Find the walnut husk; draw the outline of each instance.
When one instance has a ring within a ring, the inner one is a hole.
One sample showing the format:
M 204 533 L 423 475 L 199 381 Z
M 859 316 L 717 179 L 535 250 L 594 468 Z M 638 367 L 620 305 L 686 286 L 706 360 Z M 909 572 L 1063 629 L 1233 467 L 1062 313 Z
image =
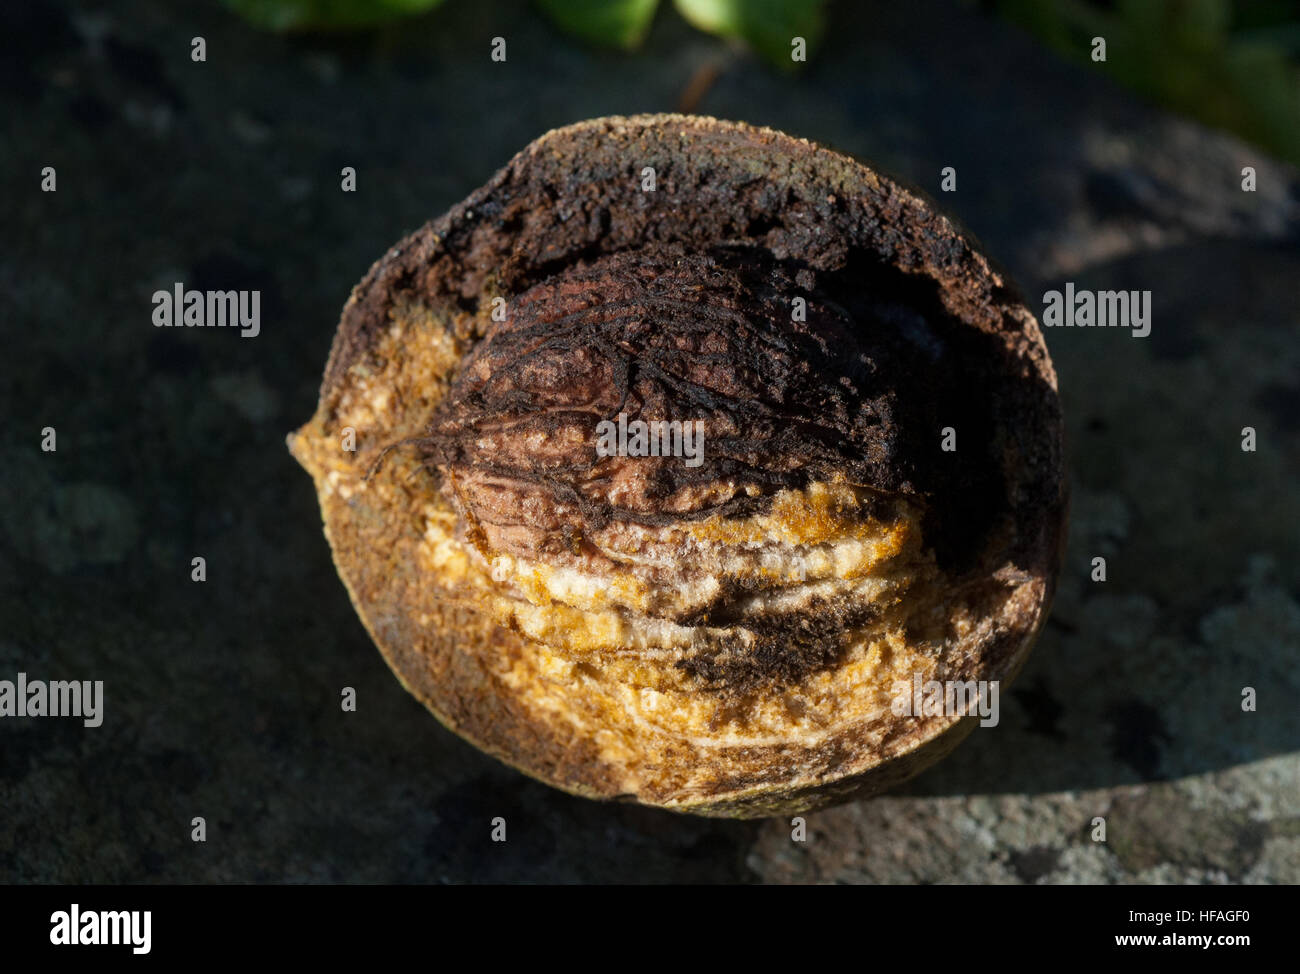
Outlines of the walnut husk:
M 880 791 L 910 777 L 951 750 L 978 722 L 974 716 L 899 717 L 881 708 L 890 684 L 916 670 L 934 678 L 1011 682 L 1045 620 L 1060 564 L 1066 506 L 1058 384 L 1037 322 L 1008 281 L 931 202 L 851 158 L 771 130 L 699 117 L 658 115 L 592 120 L 550 132 L 524 149 L 476 193 L 390 249 L 351 293 L 333 344 L 315 417 L 288 439 L 292 453 L 313 477 L 335 562 L 359 615 L 400 681 L 450 729 L 517 769 L 571 793 L 709 815 L 745 817 L 792 813 Z M 586 434 L 596 419 L 627 410 L 653 418 L 703 419 L 711 445 L 698 468 L 674 458 L 601 459 Z M 807 323 L 795 325 L 783 314 L 792 294 L 807 298 Z M 832 573 L 811 583 L 784 577 L 787 566 Z M 957 452 L 940 451 L 941 427 L 958 429 Z M 655 169 L 655 191 L 641 189 L 644 168 Z M 350 426 L 357 449 L 342 448 Z

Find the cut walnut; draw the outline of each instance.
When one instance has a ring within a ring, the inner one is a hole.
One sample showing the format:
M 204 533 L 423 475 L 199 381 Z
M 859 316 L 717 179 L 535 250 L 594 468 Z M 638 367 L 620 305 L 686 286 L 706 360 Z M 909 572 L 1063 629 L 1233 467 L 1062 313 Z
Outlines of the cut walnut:
M 921 681 L 1008 681 L 1020 667 L 1045 616 L 1059 564 L 1065 506 L 1057 383 L 1036 321 L 1004 279 L 929 202 L 848 158 L 771 131 L 683 115 L 599 119 L 551 132 L 521 152 L 485 187 L 387 253 L 352 293 L 334 343 L 316 415 L 289 443 L 315 481 L 336 563 L 361 617 L 402 682 L 454 731 L 523 771 L 572 792 L 708 814 L 751 816 L 808 808 L 888 787 L 948 751 L 977 720 L 974 716 L 896 713 L 899 688 Z M 655 190 L 642 189 L 645 168 L 655 170 Z

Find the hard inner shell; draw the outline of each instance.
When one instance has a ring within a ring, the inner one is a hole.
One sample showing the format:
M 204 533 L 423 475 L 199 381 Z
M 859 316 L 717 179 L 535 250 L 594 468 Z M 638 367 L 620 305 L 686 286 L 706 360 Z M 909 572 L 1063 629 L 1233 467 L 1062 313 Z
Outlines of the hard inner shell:
M 922 200 L 852 160 L 774 132 L 696 117 L 649 116 L 595 120 L 550 133 L 520 153 L 488 185 L 389 252 L 353 292 L 334 343 L 317 414 L 289 443 L 315 481 L 335 559 L 361 616 L 402 681 L 450 727 L 515 766 L 563 789 L 711 814 L 756 815 L 805 808 L 888 786 L 955 745 L 973 719 L 893 714 L 897 685 L 921 679 L 1006 681 L 1016 672 L 1045 614 L 1059 561 L 1064 503 L 1056 380 L 1034 319 L 963 235 Z M 605 456 L 597 448 L 600 422 L 676 422 L 703 432 L 693 456 Z M 657 189 L 641 190 L 644 167 L 655 168 Z M 941 450 L 945 426 L 956 431 L 957 450 Z

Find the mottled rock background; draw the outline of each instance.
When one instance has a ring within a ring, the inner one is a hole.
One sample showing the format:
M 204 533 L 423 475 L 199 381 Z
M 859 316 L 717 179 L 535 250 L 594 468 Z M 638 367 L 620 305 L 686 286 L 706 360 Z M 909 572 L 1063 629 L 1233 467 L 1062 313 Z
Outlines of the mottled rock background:
M 254 32 L 215 6 L 149 0 L 50 0 L 9 13 L 0 40 L 4 334 L 0 446 L 0 677 L 104 679 L 107 718 L 97 730 L 70 719 L 0 721 L 0 881 L 459 881 L 1300 882 L 1300 286 L 1300 187 L 1296 173 L 1243 143 L 1144 106 L 1085 67 L 1065 65 L 1014 29 L 948 2 L 839 4 L 824 46 L 793 80 L 664 15 L 637 56 L 592 51 L 564 38 L 523 2 L 450 0 L 430 16 L 358 37 L 285 39 Z M 396 683 L 357 620 L 329 559 L 310 482 L 287 455 L 283 435 L 310 415 L 337 316 L 352 286 L 387 246 L 479 185 L 515 151 L 550 127 L 601 114 L 672 110 L 696 70 L 713 61 L 721 72 L 698 111 L 773 126 L 852 152 L 937 195 L 940 167 L 956 166 L 959 191 L 942 199 L 1034 298 L 1070 279 L 1080 287 L 1152 289 L 1154 328 L 1146 340 L 1115 330 L 1049 330 L 1068 420 L 1074 502 L 1068 561 L 1052 620 L 994 729 L 983 730 L 903 793 L 810 816 L 808 843 L 791 843 L 788 824 L 713 822 L 569 798 L 506 770 L 445 731 Z M 154 329 L 150 293 L 179 280 L 194 288 L 261 289 L 263 333 Z M 489 38 L 508 37 L 508 63 L 489 62 Z M 487 841 L 494 815 L 508 818 L 509 842 Z M 1258 193 L 1240 192 L 1241 166 L 1258 168 Z M 358 688 L 359 712 L 340 712 L 342 686 Z M 44 165 L 57 167 L 58 193 L 38 191 Z M 339 170 L 357 168 L 358 193 L 340 193 Z M 1087 579 L 1091 557 L 1109 560 L 1105 584 Z M 1240 711 L 1242 686 L 1258 688 L 1258 713 Z M 57 428 L 57 454 L 38 449 L 43 426 Z M 194 815 L 207 817 L 208 842 L 189 841 Z M 192 36 L 207 38 L 207 63 L 190 62 Z M 1258 452 L 1241 452 L 1241 427 L 1258 429 Z M 193 556 L 207 558 L 208 582 L 189 581 Z M 1088 837 L 1096 815 L 1108 820 L 1106 843 Z

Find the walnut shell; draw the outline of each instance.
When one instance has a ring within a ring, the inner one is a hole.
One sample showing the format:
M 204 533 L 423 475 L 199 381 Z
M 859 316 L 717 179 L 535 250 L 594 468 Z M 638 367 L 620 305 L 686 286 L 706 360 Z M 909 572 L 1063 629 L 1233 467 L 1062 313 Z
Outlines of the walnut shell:
M 1001 274 L 926 200 L 850 158 L 773 131 L 693 116 L 603 117 L 553 131 L 529 145 L 468 199 L 399 243 L 374 265 L 347 301 L 326 370 L 317 414 L 288 442 L 315 482 L 334 559 L 360 616 L 401 682 L 452 730 L 521 771 L 573 793 L 712 815 L 749 817 L 803 810 L 880 790 L 910 776 L 954 747 L 978 717 L 894 714 L 900 685 L 922 679 L 1010 681 L 1022 664 L 1046 616 L 1060 563 L 1066 505 L 1057 381 L 1036 320 Z M 646 429 L 663 433 L 661 455 L 644 455 Z M 622 453 L 601 441 L 622 418 Z

